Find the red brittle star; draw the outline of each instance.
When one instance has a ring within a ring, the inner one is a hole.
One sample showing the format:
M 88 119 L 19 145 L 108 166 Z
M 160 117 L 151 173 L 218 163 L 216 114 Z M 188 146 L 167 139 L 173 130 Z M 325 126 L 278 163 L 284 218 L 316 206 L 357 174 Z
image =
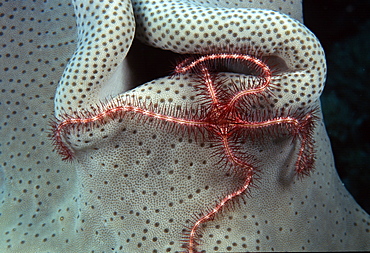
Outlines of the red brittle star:
M 293 139 L 299 141 L 299 147 L 295 164 L 295 170 L 298 175 L 308 175 L 314 166 L 314 142 L 312 136 L 316 120 L 315 109 L 308 109 L 300 111 L 294 111 L 286 113 L 254 112 L 247 110 L 254 103 L 258 103 L 256 97 L 259 96 L 265 99 L 279 86 L 273 83 L 273 72 L 268 65 L 257 57 L 240 53 L 216 53 L 195 57 L 191 57 L 181 62 L 175 69 L 175 74 L 184 74 L 192 72 L 198 76 L 198 84 L 194 86 L 201 104 L 200 113 L 193 114 L 185 108 L 183 114 L 167 115 L 166 111 L 131 99 L 126 101 L 121 100 L 99 106 L 91 112 L 66 115 L 52 124 L 54 144 L 64 160 L 72 160 L 74 156 L 74 151 L 65 140 L 71 129 L 90 126 L 96 123 L 105 123 L 112 119 L 123 118 L 127 115 L 137 115 L 141 118 L 150 118 L 173 125 L 197 130 L 211 142 L 215 143 L 215 154 L 220 155 L 223 163 L 228 170 L 242 179 L 243 184 L 237 189 L 227 194 L 205 213 L 199 215 L 188 230 L 184 238 L 185 243 L 184 247 L 190 253 L 197 252 L 200 234 L 199 229 L 201 225 L 214 219 L 216 215 L 232 202 L 247 192 L 253 182 L 257 169 L 250 156 L 243 154 L 237 150 L 241 144 L 240 137 L 249 138 L 257 131 L 266 131 L 272 135 L 281 130 L 287 131 Z M 231 62 L 246 65 L 257 73 L 253 80 L 239 85 L 225 86 L 225 79 L 221 78 L 214 69 L 219 65 Z

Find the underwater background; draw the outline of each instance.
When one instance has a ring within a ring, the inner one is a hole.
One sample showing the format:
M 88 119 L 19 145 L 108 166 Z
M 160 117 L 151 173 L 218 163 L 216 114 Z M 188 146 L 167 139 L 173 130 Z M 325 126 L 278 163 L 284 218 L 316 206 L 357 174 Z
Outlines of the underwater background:
M 369 114 L 370 104 L 370 0 L 341 0 L 337 1 L 327 0 L 303 0 L 304 12 L 304 23 L 321 41 L 327 56 L 328 74 L 325 89 L 321 98 L 325 123 L 332 146 L 337 170 L 344 184 L 357 201 L 366 211 L 370 214 L 370 167 L 369 163 L 370 155 L 370 118 Z

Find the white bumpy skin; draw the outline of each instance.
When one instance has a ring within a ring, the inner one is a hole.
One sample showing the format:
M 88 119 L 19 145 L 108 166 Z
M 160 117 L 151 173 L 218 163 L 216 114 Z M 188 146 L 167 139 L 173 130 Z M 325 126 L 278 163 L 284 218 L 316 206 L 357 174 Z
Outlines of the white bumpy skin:
M 233 52 L 257 53 L 261 57 L 271 58 L 276 57 L 282 60 L 284 66 L 278 66 L 283 71 L 275 82 L 280 82 L 281 89 L 276 95 L 279 99 L 275 101 L 277 107 L 288 107 L 294 104 L 305 107 L 318 99 L 323 90 L 326 74 L 326 66 L 325 55 L 320 43 L 313 33 L 298 21 L 286 15 L 275 11 L 249 8 L 226 8 L 210 6 L 204 6 L 194 1 L 134 1 L 133 5 L 137 24 L 137 32 L 136 37 L 149 45 L 182 54 L 205 54 L 211 52 Z
M 66 140 L 75 151 L 73 163 L 63 163 L 47 140 L 48 118 L 53 112 L 54 96 L 56 116 L 75 111 L 87 115 L 100 101 L 115 96 L 110 102 L 129 98 L 161 108 L 174 108 L 200 104 L 193 89 L 196 79 L 190 74 L 158 79 L 121 94 L 127 76 L 131 73 L 130 66 L 125 65 L 124 60 L 134 35 L 134 16 L 129 1 L 74 1 L 75 16 L 71 4 L 56 0 L 47 2 L 19 1 L 1 3 L 0 20 L 5 23 L 0 40 L 3 46 L 0 61 L 5 67 L 0 69 L 1 100 L 0 107 L 6 116 L 1 118 L 0 177 L 0 252 L 181 252 L 183 229 L 192 225 L 192 218 L 209 209 L 227 193 L 239 187 L 242 180 L 234 175 L 229 176 L 222 166 L 216 166 L 219 159 L 213 155 L 211 142 L 196 140 L 178 132 L 169 132 L 149 120 L 139 121 L 134 117 L 116 118 L 88 129 L 78 126 L 66 135 Z M 310 176 L 298 181 L 293 171 L 298 147 L 289 137 L 267 135 L 255 142 L 246 138 L 243 149 L 259 161 L 260 179 L 245 200 L 218 215 L 198 232 L 202 236 L 198 250 L 208 252 L 369 250 L 369 217 L 356 203 L 344 187 L 336 173 L 330 145 L 320 113 L 314 135 L 316 154 L 315 169 Z M 252 1 L 251 9 L 242 9 L 240 5 L 231 1 L 132 1 L 137 25 L 137 37 L 150 45 L 180 53 L 206 53 L 206 51 L 255 49 L 262 56 L 279 59 L 285 64 L 273 81 L 281 88 L 273 90 L 273 98 L 265 108 L 277 110 L 318 106 L 326 71 L 324 54 L 318 40 L 301 24 L 278 10 L 298 18 L 297 12 L 290 12 L 285 1 L 268 1 L 265 6 L 275 11 L 257 9 L 261 1 Z M 225 78 L 236 83 L 246 75 L 223 73 Z M 55 94 L 56 85 L 68 60 L 68 64 Z

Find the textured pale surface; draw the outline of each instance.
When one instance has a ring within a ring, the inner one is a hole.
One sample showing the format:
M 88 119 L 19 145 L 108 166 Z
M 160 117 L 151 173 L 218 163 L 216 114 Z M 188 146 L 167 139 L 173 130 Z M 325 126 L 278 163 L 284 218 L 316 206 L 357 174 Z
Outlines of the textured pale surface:
M 73 1 L 75 8 L 78 37 L 78 41 L 77 48 L 65 70 L 56 92 L 55 110 L 57 116 L 61 113 L 79 109 L 88 109 L 93 105 L 109 96 L 116 95 L 124 91 L 127 74 L 116 73 L 116 70 L 123 67 L 121 63 L 126 56 L 134 36 L 135 22 L 134 20 L 130 1 L 123 1 L 117 0 L 115 1 L 90 3 L 82 1 Z M 114 76 L 113 81 L 108 79 Z
M 0 252 L 33 252 L 52 251 L 56 247 L 60 253 L 67 240 L 71 242 L 75 239 L 73 234 L 74 218 L 77 214 L 77 206 L 73 198 L 76 194 L 76 175 L 74 167 L 70 164 L 62 162 L 57 154 L 51 151 L 53 148 L 48 136 L 48 121 L 52 116 L 53 102 L 56 86 L 70 57 L 76 48 L 76 25 L 72 4 L 61 1 L 46 2 L 41 5 L 30 1 L 1 1 L 1 11 L 0 62 L 1 70 L 0 78 L 1 135 L 0 158 L 1 163 L 0 196 L 1 203 L 0 214 Z
M 2 19 L 6 25 L 1 38 L 1 110 L 4 116 L 1 120 L 0 221 L 0 251 L 19 252 L 154 252 L 179 251 L 182 230 L 192 216 L 208 208 L 227 192 L 238 186 L 239 180 L 233 176 L 225 176 L 225 171 L 214 165 L 219 159 L 210 157 L 209 143 L 200 143 L 178 134 L 168 133 L 147 121 L 145 125 L 126 118 L 124 122 L 117 120 L 81 135 L 72 135 L 69 140 L 76 150 L 76 159 L 73 164 L 65 163 L 53 152 L 46 133 L 48 119 L 53 111 L 53 98 L 57 81 L 76 47 L 84 57 L 70 61 L 56 96 L 56 110 L 86 108 L 107 96 L 119 93 L 124 85 L 114 88 L 111 73 L 124 76 L 130 73 L 119 73 L 114 67 L 127 71 L 127 66 L 119 65 L 129 48 L 134 24 L 129 10 L 124 2 L 108 3 L 77 4 L 80 13 L 78 38 L 71 4 L 54 1 L 50 3 L 19 5 L 14 1 L 1 4 Z M 329 142 L 321 121 L 315 135 L 317 150 L 316 170 L 311 176 L 300 181 L 293 178 L 294 149 L 289 138 L 264 139 L 252 144 L 246 141 L 246 149 L 261 162 L 261 179 L 257 188 L 252 189 L 250 198 L 208 223 L 202 233 L 204 242 L 200 248 L 208 251 L 281 251 L 355 249 L 369 249 L 369 219 L 344 188 L 335 171 Z M 247 30 L 231 29 L 246 37 L 246 42 L 262 49 L 265 54 L 272 54 L 284 59 L 288 67 L 280 81 L 283 88 L 276 92 L 276 99 L 268 106 L 283 107 L 301 107 L 317 103 L 324 83 L 325 64 L 322 51 L 314 36 L 297 22 L 275 12 L 244 10 L 238 18 L 251 27 Z M 191 85 L 194 81 L 190 75 L 175 79 L 163 78 L 138 87 L 127 94 L 162 105 L 180 105 L 191 102 L 197 104 Z M 140 13 L 138 8 L 151 7 L 146 1 L 134 1 L 139 37 L 156 47 L 168 48 L 168 41 L 181 41 L 176 50 L 193 52 L 188 46 L 189 34 L 183 42 L 176 27 L 184 23 L 186 32 L 192 24 L 177 21 L 176 13 L 168 13 L 172 20 L 165 23 L 174 26 L 169 32 L 175 38 L 169 39 L 149 11 Z M 204 40 L 213 42 L 231 35 L 217 30 L 216 34 Z M 210 23 L 218 22 L 224 26 L 230 19 L 223 20 L 217 15 L 209 18 Z M 114 10 L 119 5 L 119 15 L 111 15 L 104 20 L 104 10 Z M 271 20 L 277 17 L 288 25 L 286 29 L 280 24 L 271 28 Z M 149 34 L 154 26 L 161 39 L 155 42 L 157 37 Z M 120 36 L 118 41 L 105 44 L 106 40 Z M 203 47 L 202 42 L 194 39 L 195 48 Z M 217 1 L 204 1 L 208 9 Z M 151 24 L 145 18 L 138 18 L 144 14 L 153 19 Z M 83 80 L 93 76 L 99 80 Z M 144 24 L 149 30 L 140 30 Z M 265 35 L 266 29 L 271 29 L 269 35 Z M 109 51 L 109 57 L 100 54 Z M 95 67 L 93 59 L 98 54 Z M 166 12 L 167 8 L 160 8 L 161 12 Z M 236 42 L 241 48 L 244 42 Z M 228 77 L 237 80 L 234 74 Z M 197 31 L 201 35 L 208 31 Z M 111 27 L 114 34 L 108 33 Z M 95 19 L 91 13 L 100 17 Z M 83 12 L 87 14 L 85 22 Z
M 206 4 L 201 4 L 202 1 L 180 1 L 170 0 L 165 2 L 157 1 L 133 1 L 133 5 L 138 27 L 136 36 L 141 39 L 147 41 L 151 45 L 181 53 L 190 53 L 199 52 L 203 53 L 209 48 L 224 46 L 229 43 L 233 46 L 244 46 L 257 43 L 260 48 L 259 37 L 266 36 L 268 30 L 275 33 L 274 28 L 284 26 L 280 22 L 280 18 L 285 19 L 281 16 L 277 17 L 275 13 L 270 11 L 283 9 L 282 13 L 289 15 L 292 9 L 297 10 L 298 14 L 293 17 L 301 22 L 301 7 L 300 3 L 289 4 L 283 3 L 281 8 L 277 8 L 277 4 L 268 4 L 260 5 L 258 0 L 253 3 L 235 4 L 215 4 L 208 0 Z M 269 27 L 263 25 L 268 18 Z M 265 9 L 265 13 L 262 12 L 258 9 Z M 268 8 L 272 5 L 276 8 Z M 291 24 L 285 24 L 288 28 Z M 294 32 L 290 28 L 289 32 Z

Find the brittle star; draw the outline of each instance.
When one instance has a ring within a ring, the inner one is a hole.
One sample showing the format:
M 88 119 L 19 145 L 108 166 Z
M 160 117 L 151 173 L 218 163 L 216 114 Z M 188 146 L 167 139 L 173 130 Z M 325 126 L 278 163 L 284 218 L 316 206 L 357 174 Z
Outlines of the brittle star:
M 175 73 L 179 75 L 194 72 L 197 77 L 198 83 L 194 88 L 198 98 L 202 102 L 198 112 L 192 112 L 188 108 L 171 116 L 172 108 L 157 108 L 132 99 L 116 101 L 99 106 L 88 113 L 75 113 L 71 115 L 66 115 L 52 124 L 54 145 L 65 161 L 74 159 L 73 151 L 66 141 L 66 136 L 74 129 L 85 129 L 94 124 L 98 123 L 103 124 L 112 119 L 137 116 L 138 120 L 151 118 L 159 122 L 158 126 L 168 125 L 165 129 L 182 133 L 192 133 L 196 138 L 204 138 L 213 143 L 214 154 L 220 156 L 220 163 L 225 169 L 243 179 L 244 184 L 232 192 L 227 194 L 212 207 L 201 215 L 195 214 L 197 218 L 184 234 L 184 247 L 189 252 L 196 252 L 199 244 L 199 229 L 202 224 L 213 219 L 221 210 L 247 192 L 253 182 L 254 176 L 259 170 L 251 156 L 240 151 L 241 141 L 246 138 L 253 138 L 256 132 L 267 132 L 274 135 L 279 134 L 284 129 L 291 135 L 293 140 L 298 139 L 300 144 L 295 165 L 295 170 L 298 175 L 308 175 L 313 168 L 315 150 L 312 135 L 316 121 L 315 109 L 307 109 L 301 112 L 273 113 L 266 111 L 250 110 L 251 105 L 260 103 L 256 96 L 266 99 L 272 90 L 279 87 L 273 83 L 273 72 L 267 63 L 257 57 L 241 53 L 215 53 L 186 59 L 176 66 Z M 250 80 L 239 85 L 225 86 L 226 80 L 221 78 L 213 68 L 226 63 L 224 62 L 242 64 L 256 70 L 257 75 Z

